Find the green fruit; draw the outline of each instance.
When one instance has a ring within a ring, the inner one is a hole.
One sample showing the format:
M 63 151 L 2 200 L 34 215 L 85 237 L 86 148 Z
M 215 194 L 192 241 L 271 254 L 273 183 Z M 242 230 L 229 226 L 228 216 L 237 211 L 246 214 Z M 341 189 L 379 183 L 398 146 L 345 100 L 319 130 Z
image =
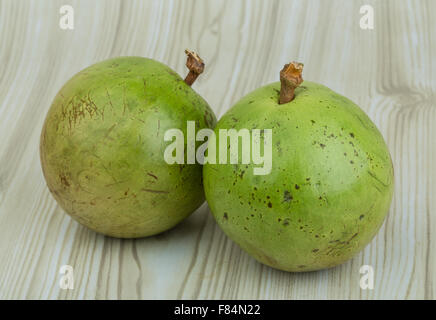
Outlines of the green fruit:
M 217 138 L 220 129 L 272 129 L 272 168 L 269 175 L 254 175 L 253 169 L 260 166 L 253 164 L 204 164 L 203 175 L 206 199 L 217 222 L 224 232 L 243 249 L 259 261 L 272 267 L 287 271 L 311 271 L 335 266 L 344 262 L 364 248 L 379 230 L 389 209 L 393 192 L 393 168 L 389 152 L 381 134 L 365 113 L 353 102 L 322 85 L 306 81 L 295 90 L 295 99 L 279 105 L 280 83 L 273 83 L 258 89 L 244 97 L 222 117 L 215 128 Z
M 216 119 L 208 104 L 177 74 L 165 65 L 153 60 L 139 57 L 120 57 L 101 62 L 84 69 L 68 81 L 58 93 L 47 115 L 41 135 L 40 153 L 43 172 L 49 189 L 61 207 L 77 221 L 95 231 L 114 237 L 133 238 L 154 235 L 174 226 L 189 215 L 204 202 L 201 165 L 168 165 L 164 159 L 164 151 L 169 142 L 163 141 L 166 129 L 177 128 L 185 133 L 187 120 L 195 121 L 197 128 L 206 128 L 215 126 Z

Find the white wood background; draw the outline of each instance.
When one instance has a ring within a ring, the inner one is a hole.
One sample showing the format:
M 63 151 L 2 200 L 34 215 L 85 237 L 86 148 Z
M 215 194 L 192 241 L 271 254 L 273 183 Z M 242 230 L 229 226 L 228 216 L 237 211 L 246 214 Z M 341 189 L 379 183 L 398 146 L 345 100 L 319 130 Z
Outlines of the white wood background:
M 40 1 L 0 0 L 0 298 L 69 299 L 243 298 L 264 299 L 385 299 L 436 299 L 436 128 L 433 124 L 436 119 L 436 1 L 371 0 L 341 1 L 252 1 L 248 0 L 208 1 L 175 0 L 171 1 Z M 383 133 L 392 154 L 396 177 L 395 194 L 388 218 L 377 236 L 363 252 L 344 265 L 321 272 L 294 274 L 277 271 L 260 264 L 243 252 L 218 229 L 206 204 L 178 227 L 159 236 L 137 240 L 121 240 L 104 237 L 84 228 L 63 213 L 48 191 L 41 172 L 38 152 L 39 136 L 45 115 L 57 91 L 76 72 L 100 60 L 121 55 L 139 55 L 153 58 L 166 63 L 182 75 L 186 75 L 184 48 L 197 50 L 206 62 L 206 70 L 193 87 L 209 102 L 219 117 L 242 96 L 261 85 L 277 80 L 281 67 L 292 59 L 305 63 L 304 78 L 324 84 L 355 101 L 366 111 Z M 67 31 L 59 29 L 59 7 L 69 3 L 75 10 L 75 29 Z M 370 3 L 375 9 L 375 30 L 361 30 L 359 7 Z M 59 268 L 66 264 L 74 266 L 75 290 L 61 290 Z M 375 286 L 373 290 L 361 290 L 359 268 L 364 264 L 374 266 Z

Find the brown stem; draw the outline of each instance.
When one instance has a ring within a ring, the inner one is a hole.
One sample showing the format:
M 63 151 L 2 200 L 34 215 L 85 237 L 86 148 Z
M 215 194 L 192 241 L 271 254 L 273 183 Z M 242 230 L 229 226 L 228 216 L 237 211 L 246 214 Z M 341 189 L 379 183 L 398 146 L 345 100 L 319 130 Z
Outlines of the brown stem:
M 281 86 L 279 104 L 288 103 L 294 99 L 294 90 L 303 82 L 302 73 L 304 64 L 296 62 L 292 62 L 285 65 L 280 72 L 280 78 Z
M 189 72 L 184 81 L 190 86 L 194 83 L 198 76 L 203 72 L 205 65 L 203 61 L 196 53 L 186 49 L 185 52 L 187 56 L 187 60 L 186 64 L 187 68 L 188 66 Z

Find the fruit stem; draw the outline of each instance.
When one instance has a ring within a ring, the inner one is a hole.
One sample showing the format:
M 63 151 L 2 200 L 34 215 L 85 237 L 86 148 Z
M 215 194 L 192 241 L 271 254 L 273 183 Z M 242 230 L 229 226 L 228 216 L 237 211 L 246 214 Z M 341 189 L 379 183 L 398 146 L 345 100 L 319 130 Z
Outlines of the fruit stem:
M 189 72 L 184 81 L 190 86 L 194 83 L 198 76 L 203 72 L 205 65 L 203 61 L 196 53 L 186 49 L 185 52 L 187 56 L 187 60 L 186 64 L 187 68 L 188 66 Z
M 302 73 L 304 64 L 296 62 L 292 62 L 285 65 L 280 72 L 280 78 L 281 86 L 279 104 L 287 103 L 293 100 L 295 95 L 294 94 L 294 90 L 303 82 Z

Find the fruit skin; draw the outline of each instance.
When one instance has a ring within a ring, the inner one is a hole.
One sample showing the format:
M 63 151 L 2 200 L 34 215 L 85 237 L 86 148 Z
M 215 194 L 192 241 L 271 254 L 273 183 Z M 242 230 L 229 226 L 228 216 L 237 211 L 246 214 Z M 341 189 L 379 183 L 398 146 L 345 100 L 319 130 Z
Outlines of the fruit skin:
M 280 83 L 274 83 L 258 89 L 244 97 L 222 117 L 214 130 L 218 138 L 218 129 L 272 129 L 272 169 L 270 175 L 253 175 L 253 168 L 260 166 L 251 164 L 204 164 L 203 175 L 206 198 L 216 221 L 225 233 L 243 249 L 259 261 L 274 268 L 292 272 L 316 270 L 335 266 L 348 260 L 370 242 L 381 226 L 389 209 L 394 187 L 392 163 L 389 152 L 381 134 L 363 111 L 351 101 L 322 85 L 306 81 L 295 90 L 295 99 L 288 103 L 278 104 Z
M 164 160 L 164 151 L 169 142 L 164 142 L 164 134 L 167 129 L 178 128 L 186 135 L 186 120 L 196 121 L 196 129 L 212 127 L 216 124 L 215 116 L 205 100 L 184 82 L 182 78 L 168 67 L 156 61 L 140 57 L 121 57 L 104 61 L 91 66 L 78 73 L 66 83 L 56 96 L 46 118 L 41 135 L 40 150 L 42 168 L 49 189 L 61 207 L 77 221 L 95 231 L 114 237 L 133 238 L 153 235 L 171 228 L 190 214 L 205 201 L 202 183 L 202 169 L 200 165 L 168 165 Z

